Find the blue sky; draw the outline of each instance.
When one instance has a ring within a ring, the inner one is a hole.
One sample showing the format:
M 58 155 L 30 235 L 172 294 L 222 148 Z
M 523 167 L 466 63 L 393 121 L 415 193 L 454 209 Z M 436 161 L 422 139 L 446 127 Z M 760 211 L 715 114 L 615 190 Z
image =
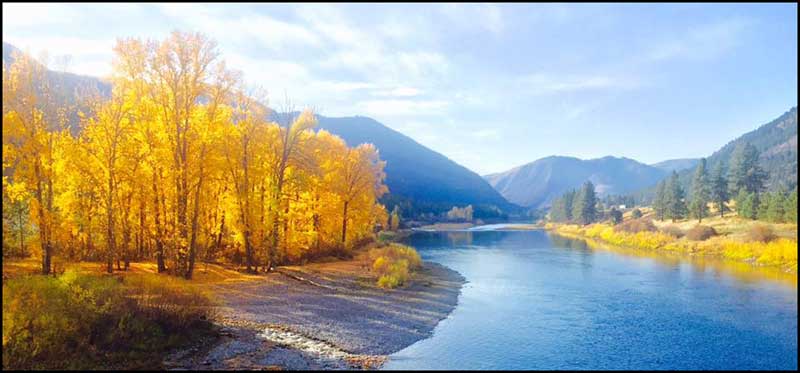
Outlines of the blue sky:
M 430 4 L 294 4 L 186 5 L 80 4 L 3 4 L 3 40 L 37 55 L 46 50 L 52 65 L 69 55 L 68 71 L 100 77 L 111 70 L 112 47 L 117 37 L 162 38 L 174 29 L 204 32 L 216 40 L 229 67 L 242 70 L 247 82 L 265 88 L 276 103 L 286 92 L 297 104 L 315 107 L 325 116 L 368 115 L 479 173 L 499 172 L 549 155 L 567 155 L 585 158 L 624 156 L 648 163 L 674 158 L 706 156 L 735 137 L 777 117 L 797 103 L 797 4 Z

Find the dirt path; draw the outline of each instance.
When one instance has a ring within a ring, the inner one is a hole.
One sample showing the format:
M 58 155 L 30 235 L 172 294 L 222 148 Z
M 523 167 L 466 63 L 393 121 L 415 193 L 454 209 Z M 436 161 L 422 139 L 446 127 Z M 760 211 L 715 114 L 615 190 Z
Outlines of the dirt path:
M 221 336 L 215 341 L 201 341 L 198 346 L 175 354 L 164 363 L 172 369 L 322 369 L 377 368 L 385 361 L 386 356 L 430 336 L 435 326 L 455 308 L 464 278 L 455 271 L 434 263 L 426 263 L 406 288 L 390 290 L 378 289 L 369 273 L 368 261 L 358 260 L 313 264 L 300 267 L 281 267 L 275 273 L 253 280 L 210 285 L 223 306 L 219 308 L 218 324 L 222 327 Z

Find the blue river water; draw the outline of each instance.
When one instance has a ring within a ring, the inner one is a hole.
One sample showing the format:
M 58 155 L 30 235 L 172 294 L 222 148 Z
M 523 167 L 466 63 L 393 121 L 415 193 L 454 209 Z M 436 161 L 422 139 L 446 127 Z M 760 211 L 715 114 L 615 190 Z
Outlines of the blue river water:
M 418 249 L 424 260 L 438 262 L 459 272 L 467 279 L 455 310 L 435 328 L 433 336 L 391 355 L 385 369 L 797 369 L 797 284 L 749 275 L 743 276 L 719 266 L 698 264 L 682 260 L 668 260 L 589 248 L 583 241 L 566 239 L 541 231 L 475 231 L 415 232 L 404 242 Z

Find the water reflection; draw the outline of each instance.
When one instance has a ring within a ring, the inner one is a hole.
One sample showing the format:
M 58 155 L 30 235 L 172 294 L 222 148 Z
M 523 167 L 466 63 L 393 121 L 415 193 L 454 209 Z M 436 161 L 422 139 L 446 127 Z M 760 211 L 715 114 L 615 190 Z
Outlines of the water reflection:
M 590 242 L 568 239 L 541 231 L 460 231 L 456 232 L 416 232 L 405 241 L 415 247 L 426 261 L 435 261 L 457 270 L 467 279 L 454 312 L 437 326 L 433 336 L 392 355 L 385 369 L 797 369 L 797 301 L 796 278 L 739 263 L 732 263 L 597 246 Z
M 680 253 L 618 247 L 591 240 L 575 239 L 563 237 L 556 234 L 549 235 L 555 247 L 584 250 L 589 249 L 597 249 L 616 253 L 624 255 L 650 259 L 669 267 L 676 267 L 687 264 L 691 265 L 696 275 L 703 276 L 709 274 L 716 278 L 723 275 L 731 276 L 742 282 L 773 281 L 792 286 L 797 287 L 797 274 L 785 272 L 777 268 L 756 266 L 744 262 L 699 256 L 692 256 Z

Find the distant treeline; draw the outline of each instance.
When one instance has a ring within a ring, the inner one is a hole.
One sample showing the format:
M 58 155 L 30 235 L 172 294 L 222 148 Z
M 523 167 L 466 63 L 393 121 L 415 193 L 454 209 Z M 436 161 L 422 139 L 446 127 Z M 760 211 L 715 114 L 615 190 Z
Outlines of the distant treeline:
M 779 223 L 786 222 L 797 223 L 797 187 L 790 193 L 780 186 L 775 191 L 767 192 L 765 184 L 771 177 L 759 164 L 759 152 L 752 144 L 746 142 L 738 144 L 727 162 L 718 162 L 712 171 L 708 172 L 706 159 L 701 159 L 693 174 L 690 197 L 682 186 L 677 172 L 673 171 L 672 175 L 658 184 L 652 205 L 656 218 L 661 220 L 668 219 L 674 221 L 687 218 L 693 218 L 699 221 L 709 216 L 711 205 L 721 217 L 734 209 L 740 217 Z M 549 215 L 550 221 L 588 224 L 603 219 L 604 214 L 616 221 L 616 217 L 621 215 L 617 207 L 633 208 L 637 200 L 632 196 L 607 196 L 602 203 L 597 200 L 592 183 L 587 181 L 580 190 L 570 190 L 554 200 Z M 729 165 L 726 173 L 723 164 Z

